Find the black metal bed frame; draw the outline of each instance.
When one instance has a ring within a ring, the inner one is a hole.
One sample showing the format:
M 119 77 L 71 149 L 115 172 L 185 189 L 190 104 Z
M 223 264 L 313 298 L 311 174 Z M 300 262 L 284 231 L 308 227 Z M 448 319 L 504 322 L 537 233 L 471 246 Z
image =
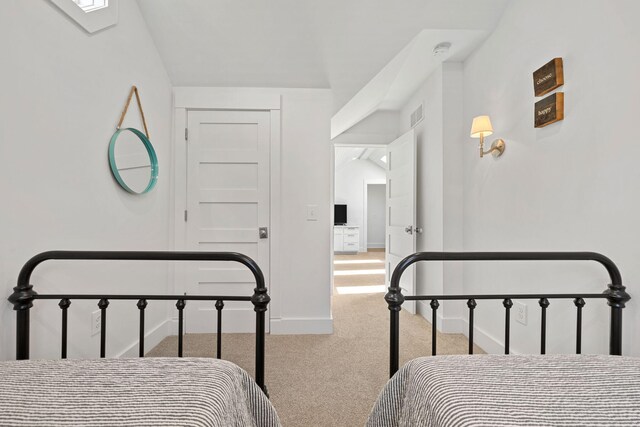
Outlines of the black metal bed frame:
M 585 305 L 585 299 L 607 299 L 611 310 L 609 345 L 609 355 L 622 355 L 622 310 L 631 298 L 622 282 L 620 271 L 612 260 L 601 254 L 592 252 L 419 252 L 408 256 L 398 263 L 392 275 L 388 292 L 385 297 L 390 313 L 390 377 L 396 373 L 399 367 L 399 315 L 404 301 L 414 301 L 429 300 L 432 311 L 432 355 L 436 355 L 437 311 L 440 300 L 466 300 L 469 311 L 469 354 L 473 354 L 474 310 L 477 305 L 476 300 L 502 300 L 505 311 L 505 354 L 509 354 L 510 336 L 510 310 L 513 304 L 512 299 L 537 299 L 541 308 L 541 335 L 540 344 L 541 354 L 546 354 L 546 311 L 550 304 L 549 299 L 573 299 L 577 309 L 576 354 L 581 354 L 582 338 L 582 310 Z M 595 261 L 602 265 L 608 272 L 611 282 L 603 293 L 525 294 L 465 295 L 426 295 L 404 296 L 401 291 L 400 280 L 405 270 L 418 261 Z
M 59 305 L 62 311 L 62 329 L 61 356 L 64 360 L 67 356 L 67 323 L 68 309 L 72 300 L 97 300 L 101 313 L 100 357 L 104 359 L 106 350 L 106 317 L 109 300 L 136 300 L 140 314 L 139 329 L 139 356 L 144 358 L 144 330 L 145 310 L 149 300 L 175 300 L 178 313 L 178 358 L 183 356 L 183 311 L 188 300 L 214 301 L 217 312 L 217 358 L 221 357 L 222 312 L 224 301 L 247 301 L 253 303 L 256 319 L 255 380 L 259 387 L 266 393 L 264 378 L 265 350 L 265 313 L 270 300 L 265 284 L 263 273 L 255 261 L 246 255 L 230 252 L 175 252 L 153 251 L 48 251 L 36 255 L 26 262 L 20 271 L 14 292 L 8 299 L 13 305 L 17 313 L 16 338 L 16 360 L 29 359 L 30 327 L 30 310 L 35 299 L 60 300 Z M 253 295 L 249 296 L 174 295 L 131 295 L 109 294 L 39 294 L 34 291 L 30 279 L 34 270 L 38 265 L 47 260 L 124 260 L 181 261 L 231 261 L 241 263 L 249 269 L 255 278 L 256 284 Z

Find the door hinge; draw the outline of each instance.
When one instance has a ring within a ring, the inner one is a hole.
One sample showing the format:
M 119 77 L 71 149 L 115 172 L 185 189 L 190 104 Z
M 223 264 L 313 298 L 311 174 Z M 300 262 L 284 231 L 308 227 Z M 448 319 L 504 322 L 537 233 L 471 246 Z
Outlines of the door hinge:
M 184 212 L 184 221 L 187 222 L 188 218 L 188 212 L 186 209 Z
M 188 128 L 185 128 L 185 141 L 188 141 Z

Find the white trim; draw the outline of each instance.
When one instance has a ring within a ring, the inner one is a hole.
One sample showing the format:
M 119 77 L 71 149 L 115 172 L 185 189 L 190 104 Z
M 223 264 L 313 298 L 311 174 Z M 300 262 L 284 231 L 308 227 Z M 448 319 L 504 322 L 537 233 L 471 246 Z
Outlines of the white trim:
M 386 147 L 390 143 L 397 138 L 392 135 L 384 135 L 385 140 L 386 142 L 375 143 L 373 142 L 368 143 L 346 142 L 333 142 L 334 150 L 335 152 L 335 148 L 370 148 L 377 149 Z M 386 139 L 387 137 L 392 138 L 391 140 Z
M 468 327 L 465 319 L 461 318 L 447 317 L 443 317 L 441 310 L 437 314 L 437 323 L 436 327 L 439 332 L 444 333 L 465 333 Z M 422 300 L 418 301 L 417 310 L 417 314 L 420 314 L 425 320 L 431 324 L 431 307 L 427 301 Z
M 75 3 L 86 13 L 92 12 L 103 8 L 108 7 L 108 0 L 91 0 L 85 4 L 85 1 L 81 0 L 71 0 Z
M 167 319 L 145 334 L 145 338 L 144 342 L 145 346 L 145 353 L 157 346 L 165 337 L 172 335 L 173 332 L 177 331 L 177 320 L 173 319 Z M 139 357 L 139 341 L 137 338 L 133 343 L 115 356 L 117 358 L 132 358 Z
M 331 185 L 330 186 L 331 192 L 330 196 L 331 204 L 331 217 L 330 224 L 331 230 L 330 229 L 331 240 L 330 238 L 331 246 L 331 273 L 333 278 L 333 262 L 335 253 L 333 249 L 334 245 L 333 237 L 334 217 L 333 218 L 335 202 L 335 154 L 336 148 L 382 148 L 387 146 L 389 141 L 379 144 L 371 143 L 363 144 L 353 143 L 333 142 L 333 147 L 330 166 Z M 359 252 L 367 252 L 367 243 L 365 239 L 363 242 L 364 248 L 359 245 Z M 366 215 L 363 221 L 366 231 Z M 380 182 L 386 184 L 386 179 L 381 181 L 385 182 Z M 396 139 L 393 136 L 391 140 Z M 366 188 L 365 190 L 365 199 L 366 197 Z M 332 291 L 333 289 L 333 282 L 332 284 Z
M 443 333 L 464 333 L 464 329 L 466 322 L 464 318 L 443 317 L 439 312 L 437 316 L 438 320 L 437 330 Z
M 494 337 L 476 326 L 474 328 L 474 344 L 478 346 L 482 349 L 489 354 L 504 354 L 504 342 Z M 468 321 L 465 319 L 461 319 L 463 323 L 463 334 L 468 338 Z M 513 350 L 513 348 L 510 348 L 510 354 L 521 354 L 518 352 Z
M 335 146 L 353 146 L 375 148 L 379 148 L 386 145 L 397 138 L 397 134 L 374 134 L 352 133 L 343 133 L 332 140 Z M 369 142 L 366 144 L 359 143 L 359 142 L 365 140 Z
M 271 141 L 270 154 L 271 158 L 270 167 L 270 237 L 270 270 L 269 293 L 271 297 L 267 320 L 280 317 L 282 308 L 281 305 L 282 299 L 279 292 L 280 290 L 278 284 L 282 283 L 281 276 L 281 245 L 280 240 L 282 227 L 280 222 L 281 216 L 281 158 L 281 141 L 282 127 L 281 112 L 278 108 L 271 111 Z
M 330 220 L 329 224 L 330 228 L 329 232 L 330 234 L 330 258 L 329 256 L 330 264 L 329 268 L 330 270 L 330 279 L 329 283 L 330 289 L 330 315 L 333 316 L 334 277 L 334 263 L 335 259 L 334 244 L 335 210 L 335 150 L 335 144 L 331 151 L 330 162 L 330 188 Z
M 217 110 L 281 110 L 281 94 L 271 89 L 247 88 L 223 88 L 201 87 L 174 87 L 174 108 Z
M 182 193 L 186 196 L 187 186 L 186 174 L 187 168 L 187 143 L 185 139 L 185 129 L 187 126 L 187 110 L 183 108 L 176 108 L 174 111 L 174 136 L 173 143 L 171 147 L 173 161 L 172 168 L 170 202 L 174 208 L 172 213 L 170 213 L 170 220 L 174 224 L 173 243 L 174 250 L 186 250 L 186 223 L 184 220 L 184 213 L 187 208 L 187 204 L 186 197 L 177 197 L 181 192 L 177 190 L 182 188 Z M 186 277 L 187 263 L 171 263 L 173 270 L 174 293 L 181 294 L 185 292 L 185 281 L 176 278 Z
M 118 0 L 109 0 L 108 5 L 99 9 L 87 13 L 79 6 L 75 2 L 68 0 L 50 0 L 54 5 L 67 15 L 87 32 L 91 34 L 108 28 L 117 24 L 118 20 Z
M 484 351 L 489 354 L 504 354 L 504 343 L 476 326 L 474 326 L 474 343 Z M 445 333 L 455 333 L 462 334 L 468 338 L 468 329 L 469 327 L 468 320 L 464 318 L 445 318 L 438 314 L 437 317 L 438 325 L 436 325 L 438 332 Z M 431 325 L 431 309 L 429 305 L 426 301 L 418 301 L 418 313 Z M 511 354 L 520 354 L 511 348 L 510 351 Z
M 368 239 L 368 185 L 386 185 L 386 179 L 370 179 L 368 180 L 364 180 L 363 185 L 363 192 L 364 190 L 363 199 L 363 231 L 362 229 L 363 237 L 363 247 L 359 248 L 361 252 L 367 252 L 369 248 Z M 384 248 L 384 242 L 374 245 L 370 247 Z M 385 210 L 385 225 L 386 223 L 386 208 Z
M 332 318 L 280 318 L 280 319 L 271 319 L 271 334 L 276 335 L 314 334 L 333 334 L 333 322 Z
M 187 190 L 187 182 L 186 178 L 187 166 L 187 142 L 185 139 L 185 130 L 187 126 L 187 110 L 183 108 L 176 108 L 174 111 L 174 134 L 173 143 L 171 147 L 171 153 L 173 158 L 170 201 L 174 207 L 172 218 L 175 224 L 173 237 L 175 249 L 182 250 L 186 248 L 186 224 L 184 220 L 184 212 L 187 208 L 186 202 L 186 198 L 179 198 L 178 195 Z
M 431 324 L 431 309 L 429 305 L 426 301 L 422 300 L 418 300 L 417 302 L 416 300 L 416 314 L 420 315 L 421 316 L 430 324 Z

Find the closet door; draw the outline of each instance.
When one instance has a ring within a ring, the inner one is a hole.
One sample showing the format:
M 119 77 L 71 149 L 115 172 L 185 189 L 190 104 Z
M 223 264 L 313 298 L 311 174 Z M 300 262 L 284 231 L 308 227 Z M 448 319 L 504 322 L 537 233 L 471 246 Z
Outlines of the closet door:
M 188 249 L 198 251 L 229 251 L 242 253 L 254 259 L 263 272 L 269 288 L 269 239 L 259 232 L 261 227 L 268 228 L 270 223 L 270 197 L 269 193 L 270 173 L 270 113 L 253 111 L 196 111 L 188 113 L 187 240 Z M 254 277 L 247 268 L 240 264 L 231 262 L 194 263 L 188 267 L 186 290 L 188 294 L 229 295 L 251 295 L 255 286 Z M 255 315 L 252 304 L 247 302 L 225 302 L 222 325 L 225 332 L 255 332 Z M 217 325 L 215 302 L 188 301 L 187 305 L 186 322 L 186 332 L 214 332 Z

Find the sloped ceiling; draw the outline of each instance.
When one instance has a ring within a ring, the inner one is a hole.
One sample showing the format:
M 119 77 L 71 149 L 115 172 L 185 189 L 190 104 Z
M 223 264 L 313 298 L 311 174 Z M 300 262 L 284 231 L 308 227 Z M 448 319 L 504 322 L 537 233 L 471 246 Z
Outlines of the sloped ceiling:
M 492 30 L 499 19 L 508 0 L 241 0 L 137 0 L 140 8 L 174 86 L 270 87 L 294 87 L 333 88 L 336 112 L 423 30 Z
M 344 106 L 333 117 L 331 123 L 331 136 L 334 138 L 377 111 L 392 110 L 399 110 L 408 99 L 420 86 L 428 76 L 444 61 L 462 61 L 488 36 L 489 32 L 480 30 L 423 30 L 412 40 Z M 446 55 L 436 56 L 433 53 L 435 46 L 445 41 L 451 45 Z
M 380 148 L 354 147 L 336 147 L 335 152 L 335 169 L 336 171 L 347 165 L 352 161 L 359 160 L 368 161 L 383 169 L 386 169 L 386 151 L 385 147 Z

